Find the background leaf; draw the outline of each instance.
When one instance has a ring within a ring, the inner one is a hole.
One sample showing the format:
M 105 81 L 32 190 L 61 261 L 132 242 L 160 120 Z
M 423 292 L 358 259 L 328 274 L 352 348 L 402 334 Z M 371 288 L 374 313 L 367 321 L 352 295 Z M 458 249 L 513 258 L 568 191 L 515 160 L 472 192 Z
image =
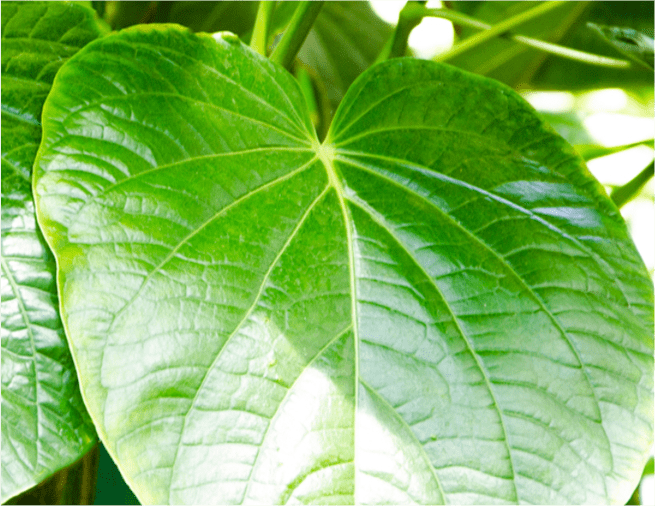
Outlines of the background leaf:
M 298 55 L 299 60 L 316 71 L 321 83 L 326 87 L 328 96 L 334 112 L 353 81 L 374 62 L 391 33 L 393 29 L 378 17 L 371 8 L 368 2 L 343 2 L 331 1 L 325 3 L 315 23 Z
M 609 43 L 625 55 L 648 68 L 653 69 L 654 65 L 653 59 L 654 55 L 654 44 L 653 37 L 649 36 L 630 28 L 597 25 L 593 23 L 587 23 L 589 27 L 595 30 Z
M 546 53 L 511 40 L 496 37 L 482 45 L 451 59 L 449 63 L 470 71 L 496 79 L 512 87 L 525 87 L 533 75 L 548 57 Z M 529 22 L 520 25 L 514 32 L 550 42 L 558 43 L 574 30 L 590 12 L 593 2 L 578 2 L 565 3 L 556 9 Z M 449 4 L 452 8 L 493 25 L 535 7 L 538 2 L 524 2 L 506 1 L 484 2 L 458 1 Z M 465 39 L 480 32 L 471 28 L 463 27 L 458 30 L 459 39 Z
M 597 67 L 593 67 L 581 62 L 550 56 L 545 60 L 531 80 L 531 87 L 542 89 L 560 89 L 570 91 L 585 89 L 615 87 L 626 88 L 653 87 L 653 73 L 638 66 L 627 70 Z M 630 2 L 610 1 L 607 2 L 591 2 L 592 6 L 587 17 L 581 18 L 575 29 L 559 42 L 563 45 L 595 54 L 621 58 L 622 54 L 610 46 L 587 26 L 587 22 L 605 25 L 616 25 L 630 28 L 653 37 L 654 3 L 645 1 Z
M 653 438 L 653 370 L 652 285 L 617 210 L 568 144 L 546 127 L 523 99 L 496 82 L 431 62 L 398 58 L 366 71 L 342 100 L 324 145 L 317 141 L 297 83 L 287 73 L 236 41 L 209 38 L 166 27 L 138 28 L 91 43 L 62 69 L 44 112 L 44 139 L 36 166 L 38 218 L 57 256 L 64 314 L 88 405 L 102 438 L 133 490 L 143 503 L 518 503 L 620 503 L 628 499 L 641 475 Z
M 579 89 L 652 85 L 652 74 L 639 68 L 626 70 L 598 67 L 548 54 L 507 39 L 496 38 L 448 62 L 476 73 L 497 79 L 515 88 L 579 90 Z M 587 26 L 587 22 L 620 25 L 652 34 L 653 2 L 602 2 L 567 2 L 551 12 L 517 28 L 516 33 L 556 43 L 591 53 L 620 58 L 621 54 L 604 42 Z M 458 1 L 450 3 L 451 7 L 484 21 L 493 24 L 535 6 L 535 2 L 478 2 Z M 476 34 L 476 30 L 465 28 L 460 30 L 460 39 Z
M 31 188 L 32 165 L 41 137 L 41 110 L 57 70 L 68 58 L 98 35 L 92 11 L 76 5 L 53 2 L 4 2 L 2 6 L 2 480 L 2 501 L 31 487 L 80 457 L 95 444 L 95 432 L 80 397 L 75 371 L 59 316 L 55 277 L 55 262 L 36 225 Z

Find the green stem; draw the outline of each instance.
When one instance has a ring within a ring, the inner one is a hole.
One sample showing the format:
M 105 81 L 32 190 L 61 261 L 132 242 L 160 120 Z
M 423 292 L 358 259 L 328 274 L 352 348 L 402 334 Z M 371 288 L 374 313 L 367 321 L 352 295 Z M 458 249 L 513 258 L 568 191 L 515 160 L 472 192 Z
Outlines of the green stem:
M 32 488 L 9 500 L 4 504 L 11 505 L 56 504 L 86 505 L 94 503 L 98 470 L 99 452 L 97 444 L 76 462 L 52 475 L 47 479 Z
M 497 36 L 513 40 L 548 53 L 557 55 L 562 57 L 595 65 L 616 68 L 630 68 L 633 64 L 626 60 L 612 58 L 585 52 L 569 48 L 530 37 L 508 33 L 502 33 Z M 483 30 L 489 30 L 494 27 L 486 23 L 458 12 L 446 9 L 425 9 L 424 16 L 429 16 L 447 19 L 457 24 Z
M 655 161 L 652 162 L 643 170 L 629 182 L 613 191 L 610 196 L 616 205 L 616 206 L 620 208 L 636 196 L 641 189 L 654 175 Z
M 321 0 L 317 1 L 305 1 L 299 2 L 290 22 L 280 41 L 270 56 L 270 60 L 288 69 L 290 69 L 294 59 L 317 17 L 324 2 Z
M 406 55 L 407 51 L 409 35 L 412 31 L 422 20 L 426 10 L 424 6 L 425 1 L 413 1 L 409 0 L 405 5 L 399 14 L 398 21 L 391 36 L 387 41 L 377 58 L 375 64 L 390 58 L 402 57 Z
M 493 26 L 488 29 L 468 38 L 456 45 L 448 51 L 436 57 L 435 60 L 440 61 L 445 61 L 457 56 L 478 46 L 493 38 L 501 35 L 508 31 L 537 17 L 541 16 L 565 3 L 561 1 L 545 2 Z
M 256 19 L 250 43 L 250 47 L 265 57 L 267 52 L 269 30 L 274 10 L 275 10 L 275 1 L 267 0 L 260 0 Z

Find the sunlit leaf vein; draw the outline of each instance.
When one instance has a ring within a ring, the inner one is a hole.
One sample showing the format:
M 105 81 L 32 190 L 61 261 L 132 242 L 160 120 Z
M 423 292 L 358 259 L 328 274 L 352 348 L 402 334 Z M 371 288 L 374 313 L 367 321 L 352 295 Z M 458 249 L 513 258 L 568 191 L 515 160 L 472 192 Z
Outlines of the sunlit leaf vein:
M 259 465 L 260 461 L 261 450 L 272 427 L 282 412 L 281 408 L 290 394 L 292 390 L 302 375 L 299 375 L 288 387 L 286 392 L 273 416 L 269 422 L 267 427 L 261 438 L 261 442 L 258 446 L 257 452 L 254 463 L 253 463 L 244 495 L 244 499 L 247 498 L 251 483 L 253 483 L 252 479 Z M 307 363 L 304 367 L 305 370 L 309 369 L 315 361 L 321 357 L 327 349 L 328 349 L 341 337 L 354 327 L 352 322 L 345 328 L 339 332 L 324 345 Z
M 3 272 L 11 287 L 16 299 L 19 310 L 28 334 L 32 353 L 31 359 L 34 370 L 34 388 L 36 397 L 35 402 L 35 429 L 34 434 L 37 436 L 34 442 L 36 449 L 36 454 L 37 462 L 29 463 L 33 468 L 37 466 L 41 437 L 38 438 L 40 421 L 39 397 L 39 368 L 36 362 L 36 351 L 35 338 L 30 320 L 28 316 L 27 309 L 18 285 L 3 256 L 0 260 Z M 12 438 L 2 438 L 4 443 Z
M 255 296 L 251 305 L 245 313 L 243 317 L 229 336 L 227 337 L 212 363 L 206 370 L 206 372 L 184 417 L 183 427 L 182 428 L 171 468 L 171 476 L 170 480 L 171 486 L 174 481 L 178 465 L 179 451 L 184 442 L 182 442 L 189 415 L 194 408 L 200 393 L 203 389 L 210 372 L 218 362 L 227 345 L 238 332 L 250 316 L 257 306 L 263 293 L 269 278 L 282 256 L 294 239 L 313 210 L 329 191 L 331 187 L 328 184 L 319 195 L 318 195 L 305 211 L 269 267 L 262 280 L 258 292 Z M 170 503 L 170 493 L 173 489 L 169 484 L 169 492 L 168 503 Z
M 406 245 L 399 239 L 377 214 L 374 210 L 363 204 L 352 199 L 347 200 L 360 209 L 365 213 L 393 239 L 403 250 L 433 288 L 443 302 L 448 312 L 470 355 L 474 360 L 484 380 L 498 415 L 501 428 L 505 437 L 503 441 L 507 449 L 511 474 L 515 475 L 512 455 L 502 411 L 494 393 L 491 381 L 486 370 L 483 366 L 468 337 L 463 330 L 449 303 L 439 287 Z M 514 480 L 511 481 L 514 489 L 516 499 L 520 502 L 520 497 Z
M 547 307 L 543 301 L 504 258 L 492 248 L 487 245 L 479 238 L 471 233 L 465 228 L 427 198 L 415 192 L 382 174 L 379 173 L 366 166 L 346 158 L 339 158 L 344 162 L 359 168 L 375 176 L 392 183 L 405 191 L 417 196 L 429 204 L 458 228 L 496 257 L 513 277 L 519 282 L 539 305 L 560 333 L 565 339 L 568 344 L 569 348 L 574 354 L 583 372 L 587 384 L 592 394 L 597 407 L 599 405 L 599 401 L 595 390 L 590 379 L 579 352 L 573 342 L 557 319 Z M 524 209 L 519 206 L 466 183 L 460 181 L 456 183 L 471 188 L 489 195 L 503 203 L 505 203 L 511 207 L 527 213 L 532 214 L 530 211 Z M 371 214 L 373 210 L 366 210 L 359 202 L 353 202 L 360 207 L 393 236 L 391 230 Z M 600 424 L 603 430 L 603 434 L 608 448 L 610 447 L 609 437 L 602 422 L 602 412 L 601 417 Z M 448 182 L 453 182 L 457 180 L 432 172 L 433 176 Z M 401 246 L 422 270 L 423 269 L 418 262 L 398 239 L 396 239 Z M 548 224 L 548 228 L 559 230 L 558 228 Z M 543 219 L 536 217 L 538 221 L 548 223 Z M 477 361 L 480 366 L 478 356 L 472 352 Z M 567 234 L 560 232 L 560 235 L 569 238 Z M 397 160 L 396 163 L 408 163 L 405 161 Z M 431 277 L 425 272 L 426 276 L 434 283 Z M 610 458 L 613 459 L 613 457 L 610 452 Z M 573 238 L 570 239 L 578 243 Z
M 399 423 L 407 428 L 408 433 L 415 443 L 418 449 L 420 447 L 420 453 L 436 484 L 443 500 L 446 501 L 446 494 L 445 494 L 440 481 L 436 473 L 435 467 L 430 460 L 421 442 L 419 441 L 411 427 L 402 417 L 398 412 L 396 408 L 391 405 L 384 397 L 373 388 L 363 379 L 359 377 L 359 383 L 386 406 Z

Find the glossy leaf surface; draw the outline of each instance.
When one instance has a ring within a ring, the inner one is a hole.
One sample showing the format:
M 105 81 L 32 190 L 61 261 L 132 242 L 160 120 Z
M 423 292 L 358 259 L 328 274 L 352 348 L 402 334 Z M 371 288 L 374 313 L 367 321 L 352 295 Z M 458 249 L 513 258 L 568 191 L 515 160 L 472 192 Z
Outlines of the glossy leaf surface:
M 41 111 L 55 74 L 65 60 L 98 35 L 92 11 L 76 6 L 53 2 L 3 2 L 2 8 L 2 343 L 2 501 L 33 486 L 83 455 L 95 443 L 95 432 L 81 399 L 74 368 L 59 316 L 55 277 L 54 259 L 36 226 L 31 186 L 32 166 L 41 137 Z
M 534 111 L 508 88 L 449 66 L 398 58 L 370 69 L 357 80 L 341 104 L 325 143 L 316 141 L 299 88 L 290 75 L 237 42 L 166 28 L 130 29 L 87 46 L 61 70 L 44 112 L 44 138 L 37 161 L 36 193 L 40 223 L 58 259 L 63 313 L 88 406 L 104 442 L 143 503 L 429 503 L 601 503 L 626 501 L 637 482 L 652 441 L 652 286 L 618 212 L 569 146 L 540 121 Z

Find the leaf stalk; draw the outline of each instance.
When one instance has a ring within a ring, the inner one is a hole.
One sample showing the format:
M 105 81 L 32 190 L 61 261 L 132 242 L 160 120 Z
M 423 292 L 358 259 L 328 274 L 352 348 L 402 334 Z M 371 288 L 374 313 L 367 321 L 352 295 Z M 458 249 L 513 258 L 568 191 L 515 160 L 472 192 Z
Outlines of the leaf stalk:
M 624 185 L 616 189 L 611 193 L 610 197 L 616 205 L 616 206 L 620 208 L 635 197 L 641 189 L 654 175 L 655 161 L 653 161 L 635 177 L 630 181 Z
M 408 38 L 412 31 L 422 20 L 427 9 L 424 7 L 425 1 L 414 1 L 410 0 L 405 5 L 399 14 L 398 21 L 391 36 L 387 41 L 385 45 L 375 61 L 377 63 L 384 61 L 390 58 L 402 57 L 406 55 L 408 46 Z
M 270 60 L 290 70 L 295 57 L 303 43 L 322 7 L 324 2 L 323 0 L 309 1 L 299 2 L 290 22 L 280 41 L 271 54 Z
M 453 58 L 482 44 L 491 39 L 502 35 L 510 30 L 535 18 L 541 16 L 565 3 L 561 1 L 550 1 L 539 5 L 526 11 L 522 12 L 479 33 L 462 41 L 446 52 L 436 57 L 435 61 L 445 61 Z
M 530 37 L 505 32 L 498 35 L 500 37 L 512 40 L 554 55 L 594 65 L 606 67 L 626 69 L 632 67 L 632 63 L 626 60 L 613 58 L 594 54 L 570 48 Z M 456 24 L 482 30 L 489 30 L 494 27 L 484 22 L 461 13 L 447 9 L 424 9 L 423 16 L 428 17 L 436 17 L 450 20 Z
M 269 0 L 260 0 L 252 36 L 250 43 L 250 47 L 262 55 L 267 57 L 267 52 L 269 32 L 274 10 L 275 10 L 275 1 Z

